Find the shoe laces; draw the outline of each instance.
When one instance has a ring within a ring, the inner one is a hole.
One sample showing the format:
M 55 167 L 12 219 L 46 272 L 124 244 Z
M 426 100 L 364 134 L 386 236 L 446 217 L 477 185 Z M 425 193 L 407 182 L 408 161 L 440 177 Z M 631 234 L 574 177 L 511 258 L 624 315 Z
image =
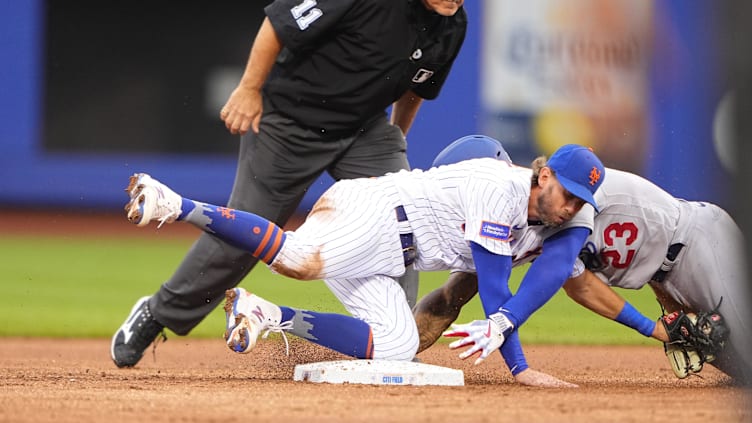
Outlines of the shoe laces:
M 285 333 L 286 330 L 290 330 L 293 326 L 293 321 L 291 320 L 277 324 L 271 324 L 267 325 L 266 330 L 262 336 L 262 339 L 267 339 L 267 338 L 271 332 L 280 333 L 284 339 L 286 350 L 286 355 L 289 356 L 289 343 Z
M 159 340 L 158 335 L 162 334 L 161 338 L 162 342 L 166 341 L 167 337 L 164 331 L 164 326 L 154 319 L 147 304 L 140 313 L 139 319 L 140 321 L 135 329 L 134 329 L 132 345 L 134 349 L 141 351 L 145 350 L 150 344 L 154 343 L 154 351 Z
M 160 196 L 157 200 L 157 206 L 163 209 L 166 209 L 167 213 L 165 215 L 158 219 L 159 224 L 157 225 L 157 229 L 161 228 L 164 223 L 168 223 L 175 220 L 180 214 L 179 210 L 175 210 L 175 206 L 167 199 Z
M 167 341 L 167 336 L 163 328 L 154 340 L 152 344 L 152 352 L 153 360 L 156 364 L 156 351 L 158 344 L 163 343 Z

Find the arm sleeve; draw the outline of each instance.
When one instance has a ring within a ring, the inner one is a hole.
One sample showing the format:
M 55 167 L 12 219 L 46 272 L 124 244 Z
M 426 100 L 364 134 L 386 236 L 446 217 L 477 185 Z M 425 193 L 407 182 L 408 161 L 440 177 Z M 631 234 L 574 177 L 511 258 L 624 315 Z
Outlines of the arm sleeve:
M 493 254 L 475 242 L 470 243 L 473 258 L 475 263 L 478 281 L 478 291 L 485 315 L 488 316 L 498 311 L 502 305 L 512 297 L 508 282 L 511 271 L 512 261 L 510 256 Z
M 517 376 L 516 375 L 529 367 L 523 352 L 517 329 L 515 329 L 509 336 L 500 349 L 501 354 L 505 362 L 513 376 Z
M 571 273 L 576 259 L 581 248 L 590 232 L 586 227 L 575 227 L 566 229 L 552 236 L 544 241 L 542 254 L 533 262 L 523 278 L 517 293 L 503 305 L 503 310 L 510 319 L 516 328 L 523 324 L 529 317 L 549 300 L 563 285 Z M 479 290 L 480 288 L 480 274 L 479 276 Z
M 476 267 L 478 279 L 478 290 L 486 316 L 497 312 L 502 304 L 512 297 L 508 282 L 512 266 L 511 256 L 495 255 L 478 244 L 471 241 L 471 248 Z M 526 361 L 519 339 L 518 332 L 516 328 L 502 346 L 500 351 L 510 371 L 515 375 L 529 367 Z

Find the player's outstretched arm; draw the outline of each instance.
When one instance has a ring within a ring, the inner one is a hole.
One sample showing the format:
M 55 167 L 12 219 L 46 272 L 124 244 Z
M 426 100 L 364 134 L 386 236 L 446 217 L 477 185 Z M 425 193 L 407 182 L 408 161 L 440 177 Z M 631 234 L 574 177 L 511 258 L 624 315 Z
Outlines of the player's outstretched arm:
M 663 342 L 669 341 L 666 332 L 656 322 L 643 315 L 610 287 L 600 280 L 595 274 L 588 270 L 584 270 L 579 276 L 568 279 L 564 285 L 564 289 L 568 296 L 581 305 L 602 316 L 625 325 L 637 331 L 647 337 L 652 337 Z
M 466 324 L 453 324 L 444 336 L 462 338 L 449 344 L 450 349 L 469 347 L 458 356 L 465 359 L 475 354 L 480 353 L 474 364 L 478 365 L 483 361 L 494 351 L 499 349 L 514 328 L 513 323 L 502 313 L 501 305 L 512 296 L 508 284 L 512 263 L 511 256 L 494 254 L 474 242 L 470 242 L 478 278 L 478 292 L 487 320 L 475 320 Z
M 590 232 L 589 228 L 577 226 L 565 229 L 547 238 L 543 243 L 541 255 L 533 261 L 523 278 L 517 291 L 503 306 L 515 327 L 520 327 L 533 314 L 556 294 L 571 274 L 581 248 Z
M 586 308 L 600 315 L 609 319 L 614 320 L 624 306 L 625 300 L 603 282 L 594 274 L 590 270 L 585 270 L 578 276 L 567 280 L 563 287 L 568 296 L 576 302 Z

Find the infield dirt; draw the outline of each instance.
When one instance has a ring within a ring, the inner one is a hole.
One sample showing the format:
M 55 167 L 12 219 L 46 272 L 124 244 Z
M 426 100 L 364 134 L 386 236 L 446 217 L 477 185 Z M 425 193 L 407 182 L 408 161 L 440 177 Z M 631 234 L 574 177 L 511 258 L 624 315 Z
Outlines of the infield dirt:
M 344 359 L 338 354 L 297 339 L 292 339 L 290 357 L 284 355 L 284 343 L 279 339 L 262 340 L 249 355 L 236 354 L 227 349 L 222 339 L 202 340 L 174 336 L 148 353 L 134 369 L 117 369 L 109 359 L 109 339 L 0 339 L 0 422 L 296 422 L 528 422 L 747 422 L 752 421 L 749 405 L 750 391 L 731 385 L 727 377 L 708 365 L 698 376 L 678 381 L 671 371 L 661 349 L 653 347 L 571 346 L 528 346 L 526 350 L 531 366 L 580 385 L 579 389 L 545 389 L 517 386 L 497 354 L 478 367 L 460 359 L 445 344 L 435 345 L 418 356 L 426 363 L 462 369 L 465 374 L 465 387 L 438 387 L 338 385 L 291 381 L 295 364 Z

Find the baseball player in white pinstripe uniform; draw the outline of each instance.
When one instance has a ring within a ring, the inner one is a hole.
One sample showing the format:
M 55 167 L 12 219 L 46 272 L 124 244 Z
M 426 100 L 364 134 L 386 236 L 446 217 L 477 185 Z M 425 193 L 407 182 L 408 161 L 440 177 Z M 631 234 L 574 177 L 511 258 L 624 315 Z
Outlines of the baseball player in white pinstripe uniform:
M 514 297 L 506 286 L 503 290 L 503 311 L 516 327 L 520 326 L 552 296 L 562 286 L 569 276 L 578 254 L 593 228 L 593 208 L 587 204 L 569 221 L 560 225 L 545 225 L 540 222 L 532 222 L 511 242 L 513 253 L 513 267 L 535 260 L 526 272 L 521 282 L 521 288 Z M 444 285 L 422 298 L 413 311 L 419 331 L 420 340 L 419 353 L 434 343 L 439 336 L 457 317 L 461 308 L 478 290 L 477 274 L 454 270 Z M 475 158 L 488 157 L 512 163 L 510 158 L 499 141 L 483 135 L 473 135 L 458 139 L 442 150 L 434 160 L 433 166 L 441 166 Z M 500 352 L 516 381 L 520 384 L 541 387 L 577 387 L 575 385 L 530 368 L 524 355 L 517 331 L 513 331 L 501 347 Z M 535 181 L 541 168 L 547 164 L 544 156 L 533 160 L 530 180 Z M 454 334 L 464 336 L 464 327 L 460 327 Z M 456 347 L 462 346 L 463 342 L 452 344 Z
M 604 167 L 592 152 L 582 146 L 568 145 L 556 151 L 539 173 L 536 184 L 531 184 L 531 172 L 494 159 L 475 159 L 427 170 L 400 171 L 377 178 L 346 180 L 335 183 L 317 202 L 305 222 L 295 231 L 285 232 L 271 222 L 253 214 L 202 203 L 182 197 L 146 174 L 134 174 L 127 190 L 131 199 L 126 208 L 129 220 L 141 227 L 156 219 L 161 224 L 178 220 L 188 222 L 250 252 L 280 274 L 303 280 L 322 279 L 353 317 L 280 307 L 239 288 L 227 291 L 225 308 L 227 316 L 226 342 L 235 352 L 248 352 L 254 347 L 259 334 L 264 331 L 288 331 L 316 343 L 357 358 L 412 360 L 418 347 L 418 332 L 403 291 L 395 280 L 413 263 L 418 270 L 458 270 L 478 273 L 480 294 L 488 319 L 467 329 L 467 339 L 473 339 L 476 345 L 464 353 L 465 357 L 479 352 L 478 363 L 501 346 L 515 327 L 501 308 L 506 298 L 497 291 L 506 285 L 511 271 L 513 251 L 510 241 L 521 235 L 531 220 L 555 226 L 570 221 L 586 202 L 596 207 L 592 196 L 604 178 Z

